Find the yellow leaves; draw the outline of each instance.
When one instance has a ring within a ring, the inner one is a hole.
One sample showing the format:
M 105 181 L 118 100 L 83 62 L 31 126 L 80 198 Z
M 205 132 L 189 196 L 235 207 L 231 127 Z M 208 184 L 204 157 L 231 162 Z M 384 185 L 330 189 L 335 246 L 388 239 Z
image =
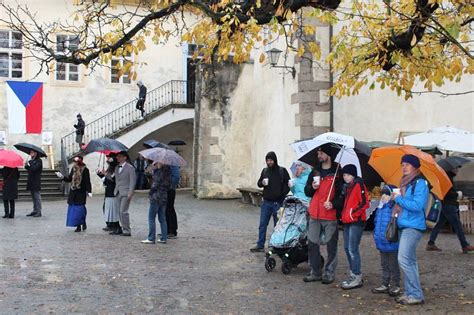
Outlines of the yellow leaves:
M 321 50 L 319 45 L 315 42 L 309 42 L 308 45 L 310 51 L 313 55 L 316 60 L 319 60 L 321 57 Z
M 297 55 L 298 57 L 302 57 L 304 55 L 305 51 L 305 49 L 303 45 L 300 45 L 297 51 Z
M 265 61 L 266 57 L 264 53 L 261 53 L 259 59 L 259 63 L 263 63 Z

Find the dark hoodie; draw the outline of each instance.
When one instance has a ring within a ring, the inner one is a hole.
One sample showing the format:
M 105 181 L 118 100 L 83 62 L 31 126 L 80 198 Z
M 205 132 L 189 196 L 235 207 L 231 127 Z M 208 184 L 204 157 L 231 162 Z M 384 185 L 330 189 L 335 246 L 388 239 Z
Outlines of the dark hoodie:
M 262 170 L 261 175 L 257 183 L 258 187 L 263 187 L 263 199 L 268 201 L 275 202 L 282 202 L 287 194 L 289 193 L 290 189 L 288 186 L 288 182 L 290 178 L 288 173 L 286 169 L 278 165 L 276 154 L 272 151 L 267 153 L 265 160 L 270 159 L 274 161 L 274 166 L 265 168 Z M 262 185 L 262 181 L 264 178 L 268 178 L 269 182 L 267 186 Z
M 447 174 L 452 184 L 452 186 L 448 192 L 445 196 L 442 202 L 443 205 L 453 205 L 457 207 L 459 206 L 459 204 L 457 200 L 458 195 L 457 192 L 457 186 L 454 181 L 454 177 L 457 175 L 450 171 L 448 171 Z

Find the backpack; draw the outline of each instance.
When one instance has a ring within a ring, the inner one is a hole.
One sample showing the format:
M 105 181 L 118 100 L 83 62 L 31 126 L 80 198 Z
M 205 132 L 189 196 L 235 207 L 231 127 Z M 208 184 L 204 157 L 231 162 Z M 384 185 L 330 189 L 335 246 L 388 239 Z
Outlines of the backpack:
M 431 228 L 438 222 L 441 212 L 442 204 L 440 200 L 430 191 L 429 194 L 427 201 L 425 205 L 424 210 L 425 218 L 427 226 Z M 420 176 L 415 179 L 416 182 L 419 178 L 425 180 L 428 184 L 430 190 L 431 186 L 424 176 Z M 416 184 L 411 186 L 413 196 L 414 194 Z

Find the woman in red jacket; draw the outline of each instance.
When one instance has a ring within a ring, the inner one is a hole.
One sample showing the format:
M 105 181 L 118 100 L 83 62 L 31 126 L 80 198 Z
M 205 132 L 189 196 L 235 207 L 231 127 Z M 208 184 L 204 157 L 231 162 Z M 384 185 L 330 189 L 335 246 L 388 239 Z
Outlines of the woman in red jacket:
M 344 226 L 343 235 L 344 233 L 344 247 L 350 268 L 350 278 L 342 282 L 341 287 L 346 290 L 362 287 L 363 283 L 361 269 L 361 262 L 359 250 L 359 246 L 366 222 L 366 210 L 369 205 L 367 190 L 361 178 L 357 176 L 357 169 L 355 165 L 350 164 L 343 167 L 342 171 L 343 177 L 346 187 L 343 193 L 344 199 L 344 204 L 342 212 L 342 222 Z

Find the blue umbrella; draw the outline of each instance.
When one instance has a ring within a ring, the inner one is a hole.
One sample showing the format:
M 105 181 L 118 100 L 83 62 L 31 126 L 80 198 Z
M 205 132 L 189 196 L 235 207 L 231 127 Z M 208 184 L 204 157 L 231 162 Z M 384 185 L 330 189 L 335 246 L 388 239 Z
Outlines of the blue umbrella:
M 153 139 L 142 142 L 145 148 L 154 148 L 158 147 L 162 148 L 171 149 L 169 146 L 165 144 L 160 142 Z

